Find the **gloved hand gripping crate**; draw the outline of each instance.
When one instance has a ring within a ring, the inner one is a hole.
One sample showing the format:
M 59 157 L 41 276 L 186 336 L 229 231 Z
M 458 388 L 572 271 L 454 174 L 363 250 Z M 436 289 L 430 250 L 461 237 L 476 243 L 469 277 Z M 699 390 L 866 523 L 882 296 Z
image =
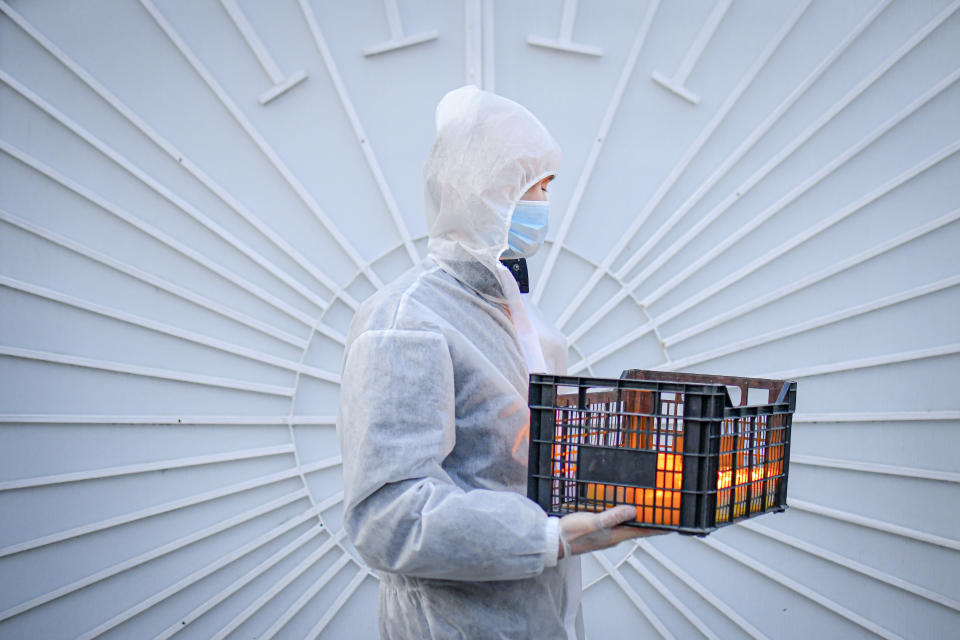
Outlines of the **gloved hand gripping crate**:
M 785 509 L 792 419 L 796 401 L 796 381 L 630 370 L 617 379 L 531 374 L 529 404 L 531 410 L 528 495 L 550 514 L 559 516 L 578 511 L 598 511 L 622 504 L 636 506 L 637 517 L 627 525 L 674 530 L 699 536 L 738 520 Z M 747 404 L 758 393 L 765 397 L 760 403 Z

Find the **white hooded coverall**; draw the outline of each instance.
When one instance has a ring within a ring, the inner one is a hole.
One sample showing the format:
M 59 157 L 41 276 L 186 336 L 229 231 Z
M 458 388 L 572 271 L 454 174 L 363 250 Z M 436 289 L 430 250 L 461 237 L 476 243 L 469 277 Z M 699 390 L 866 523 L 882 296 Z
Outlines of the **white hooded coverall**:
M 473 87 L 464 87 L 448 93 L 436 108 L 437 135 L 424 169 L 428 251 L 424 265 L 372 296 L 356 313 L 347 338 L 338 420 L 345 486 L 345 528 L 358 553 L 380 575 L 380 631 L 383 638 L 582 638 L 579 558 L 557 560 L 559 524 L 526 496 L 529 417 L 527 402 L 529 362 L 559 373 L 565 371 L 566 341 L 558 331 L 546 332 L 531 306 L 528 317 L 513 278 L 498 260 L 505 247 L 513 206 L 530 187 L 559 169 L 560 148 L 540 122 L 521 105 Z M 530 326 L 541 331 L 540 340 L 530 341 Z

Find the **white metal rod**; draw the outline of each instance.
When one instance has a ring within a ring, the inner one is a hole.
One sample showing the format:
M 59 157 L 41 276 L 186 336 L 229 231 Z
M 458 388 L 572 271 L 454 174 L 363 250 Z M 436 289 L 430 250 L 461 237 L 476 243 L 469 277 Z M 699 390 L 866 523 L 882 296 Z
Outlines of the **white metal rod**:
M 711 261 L 786 207 L 845 163 L 892 129 L 960 78 L 960 69 L 958 69 L 858 142 L 791 190 L 748 222 L 738 228 L 644 298 L 643 303 L 648 306 L 671 291 Z M 712 287 L 720 290 L 783 254 L 772 255 L 774 251 L 790 250 L 900 186 L 956 152 L 960 147 L 960 141 L 955 141 L 921 162 L 865 194 L 837 212 L 771 250 Z
M 404 246 L 413 265 L 420 264 L 420 258 L 414 246 L 408 229 L 374 152 L 344 83 L 312 9 L 306 0 L 300 0 L 300 6 L 319 52 L 344 110 L 353 129 L 369 168 Z M 372 275 L 377 278 L 370 267 L 359 262 L 357 264 L 368 278 Z M 370 280 L 378 289 L 382 283 L 376 280 Z M 399 13 L 396 19 L 399 23 Z
M 344 530 L 333 535 L 325 542 L 273 584 L 270 588 L 239 613 L 215 634 L 211 638 L 211 640 L 223 640 L 291 583 L 305 572 L 332 549 L 337 548 L 338 541 L 345 536 Z
M 686 80 L 715 31 L 727 10 L 733 0 L 719 0 L 707 20 L 695 38 L 690 48 L 675 73 L 670 77 L 657 71 L 653 71 L 651 79 L 673 93 L 694 105 L 698 105 L 701 97 L 685 86 Z
M 4 13 L 28 35 L 158 147 L 198 180 L 203 185 L 278 248 L 327 288 L 339 296 L 354 310 L 359 304 L 299 251 L 266 225 L 241 202 L 215 181 L 178 148 L 161 135 L 82 67 L 68 56 L 4 1 L 0 0 L 0 12 Z
M 643 550 L 663 566 L 688 587 L 747 634 L 756 640 L 771 640 L 725 602 L 717 597 L 713 590 L 707 588 L 682 569 L 668 557 L 648 541 L 640 539 L 637 546 Z
M 196 207 L 138 167 L 126 157 L 122 155 L 4 71 L 0 69 L 0 81 L 5 83 L 44 112 L 145 185 L 233 247 L 316 306 L 325 310 L 330 304 L 289 274 L 259 253 L 228 230 L 204 214 Z
M 175 47 L 184 57 L 232 116 L 320 223 L 330 234 L 340 247 L 357 266 L 363 268 L 363 259 L 353 246 L 322 208 L 262 135 L 252 124 L 183 39 L 150 0 L 139 0 L 143 6 Z M 375 288 L 381 288 L 382 281 L 367 267 L 363 272 Z
M 607 572 L 617 585 L 659 634 L 663 638 L 669 640 L 675 638 L 660 619 L 628 583 L 619 571 L 606 557 L 602 552 L 592 553 L 592 558 L 598 562 Z
M 283 73 L 253 28 L 235 0 L 221 0 L 221 3 L 268 76 L 274 84 L 278 84 L 284 80 Z
M 0 622 L 73 592 L 91 585 L 179 549 L 203 539 L 303 498 L 308 494 L 306 488 L 297 491 L 217 523 L 204 529 L 177 539 L 134 557 L 106 568 L 17 605 L 0 612 Z
M 716 4 L 698 33 L 693 43 L 670 80 L 672 84 L 682 87 L 686 81 L 715 32 L 720 23 L 731 5 L 732 0 L 717 0 Z
M 323 527 L 316 525 L 302 534 L 253 568 L 248 572 L 183 616 L 176 622 L 155 636 L 153 640 L 165 640 L 171 637 L 208 611 L 222 602 L 256 578 L 279 563 L 285 558 L 324 531 Z M 312 508 L 303 514 L 308 517 L 313 517 Z M 301 523 L 300 517 L 290 522 Z
M 312 325 L 313 316 L 287 303 L 233 271 L 215 262 L 199 251 L 150 224 L 145 222 L 123 209 L 4 140 L 0 139 L 0 150 L 8 154 L 122 221 L 172 250 L 177 252 L 237 287 L 246 291 L 306 326 Z
M 402 22 L 396 0 L 384 0 L 384 7 L 390 36 L 388 40 L 372 46 L 364 47 L 363 52 L 366 57 L 373 56 L 433 40 L 438 37 L 438 32 L 433 30 L 410 36 L 405 35 L 402 26 Z
M 639 284 L 661 265 L 675 255 L 705 228 L 754 187 L 832 120 L 919 44 L 960 6 L 956 2 L 927 24 L 865 77 L 846 94 L 823 113 L 747 179 L 732 191 L 728 195 L 650 265 L 630 281 Z M 856 144 L 848 152 L 850 158 L 873 140 L 869 135 L 861 141 L 859 148 Z M 624 265 L 623 270 L 632 268 L 633 264 L 629 261 Z M 900 112 L 909 116 L 909 106 Z M 894 116 L 886 122 L 890 123 L 898 117 Z M 884 125 L 880 126 L 874 132 L 882 130 Z M 834 162 L 836 167 L 842 164 Z
M 110 528 L 217 499 L 222 497 L 239 493 L 271 484 L 297 476 L 297 470 L 294 468 L 263 476 L 224 487 L 131 512 L 121 515 L 50 534 L 0 548 L 0 558 L 49 545 Z
M 665 338 L 665 345 L 672 346 L 721 324 L 755 310 L 860 264 L 960 219 L 960 208 L 858 253 L 823 269 L 754 299 L 726 312 L 720 313 L 704 321 Z M 678 315 L 688 307 L 683 302 L 657 318 L 662 323 Z
M 960 140 L 944 147 L 929 157 L 860 197 L 833 214 L 825 218 L 717 282 L 691 296 L 681 304 L 685 309 L 727 287 L 780 256 L 826 230 L 922 173 L 960 150 Z M 705 252 L 640 301 L 646 308 L 668 293 L 783 208 L 807 189 L 827 175 L 829 164 L 735 231 Z M 919 102 L 928 100 L 948 85 L 940 83 L 933 90 L 910 105 L 832 162 L 845 161 L 869 144 L 901 119 L 920 106 Z M 637 278 L 615 294 L 568 337 L 575 341 L 593 326 L 641 283 Z M 960 77 L 959 70 L 945 79 L 952 83 Z
M 571 334 L 571 340 L 575 340 L 604 317 L 606 313 L 626 297 L 627 292 L 636 288 L 661 266 L 675 255 L 705 228 L 789 156 L 870 86 L 960 7 L 960 2 L 954 2 L 913 36 L 836 103 L 731 193 L 650 264 L 630 280 L 627 291 L 619 291 Z M 681 282 L 687 278 L 689 269 L 671 279 Z M 823 170 L 814 175 L 820 177 L 811 186 L 827 175 Z M 625 272 L 634 265 L 629 262 L 620 269 Z M 856 145 L 849 150 L 861 150 L 865 144 L 860 147 Z
M 560 30 L 558 38 L 561 43 L 569 44 L 572 40 L 574 26 L 577 7 L 577 0 L 564 0 L 561 17 Z
M 791 453 L 790 463 L 795 464 L 825 468 L 831 468 L 907 478 L 929 480 L 953 483 L 960 483 L 960 473 L 956 472 L 918 468 L 852 460 Z
M 960 410 L 932 410 L 928 411 L 896 411 L 874 412 L 824 413 L 796 413 L 793 418 L 792 423 L 846 423 L 916 421 L 947 421 L 960 420 Z
M 310 508 L 298 516 L 282 523 L 273 529 L 220 557 L 133 606 L 114 616 L 77 638 L 77 640 L 91 640 L 189 587 L 220 569 L 245 556 L 315 516 Z M 307 534 L 315 535 L 321 531 L 320 527 L 314 526 Z
M 753 64 L 741 78 L 721 105 L 674 166 L 653 195 L 644 205 L 640 212 L 633 220 L 626 231 L 620 235 L 614 247 L 609 251 L 584 285 L 578 288 L 578 293 L 556 320 L 557 326 L 564 326 L 580 307 L 605 274 L 635 236 L 651 214 L 684 173 L 695 158 L 756 78 L 808 8 L 811 0 L 807 0 L 799 3 L 791 16 L 757 56 Z
M 344 493 L 342 490 L 335 493 L 319 503 L 317 503 L 316 508 L 318 515 L 322 515 L 322 512 L 327 510 L 339 504 L 344 499 Z
M 392 40 L 401 40 L 404 35 L 398 7 L 396 0 L 383 0 L 386 15 L 390 34 Z
M 311 630 L 305 635 L 305 640 L 315 640 L 348 600 L 366 577 L 372 574 L 364 567 L 360 567 L 354 577 L 346 587 L 340 591 L 337 597 L 324 614 Z
M 495 29 L 495 5 L 494 0 L 481 0 L 483 16 L 482 27 L 482 83 L 481 87 L 488 91 L 495 92 L 495 41 L 494 37 Z
M 619 337 L 612 342 L 586 356 L 581 360 L 573 364 L 570 368 L 570 373 L 574 374 L 593 364 L 633 342 L 654 329 L 653 323 L 648 322 Z
M 337 455 L 308 463 L 301 463 L 298 465 L 303 475 L 340 465 L 342 462 L 341 456 Z
M 309 367 L 296 362 L 180 328 L 91 302 L 42 287 L 0 275 L 0 286 L 6 287 L 120 321 L 128 324 L 171 336 L 187 341 L 295 372 L 299 372 L 332 382 L 339 383 L 339 375 Z
M 688 607 L 672 592 L 646 567 L 631 554 L 627 556 L 626 563 L 636 571 L 663 597 L 693 626 L 705 637 L 711 640 L 721 640 L 718 636 Z
M 0 356 L 6 356 L 15 358 L 33 360 L 99 370 L 208 386 L 287 397 L 292 397 L 297 390 L 292 387 L 285 387 L 212 376 L 97 359 L 21 348 L 4 345 L 0 345 Z
M 888 573 L 879 570 L 837 553 L 787 534 L 749 520 L 740 522 L 740 526 L 772 539 L 866 576 L 956 611 L 960 611 L 960 601 L 948 597 Z
M 121 262 L 111 257 L 89 248 L 71 239 L 48 230 L 0 209 L 0 220 L 97 262 L 105 265 L 114 270 L 146 283 L 260 332 L 264 334 L 300 348 L 307 347 L 307 341 L 219 303 L 208 299 L 182 287 L 134 267 Z
M 577 7 L 577 0 L 564 0 L 562 10 L 558 36 L 554 38 L 548 38 L 532 34 L 527 37 L 528 44 L 564 51 L 602 57 L 603 50 L 599 47 L 573 42 L 573 33 Z
M 317 580 L 310 584 L 300 595 L 259 637 L 265 640 L 270 640 L 275 637 L 288 622 L 318 593 L 347 565 L 351 562 L 352 558 L 349 554 L 344 554 L 329 567 Z
M 143 424 L 156 425 L 279 425 L 286 426 L 290 419 L 286 416 L 219 415 L 180 415 L 120 415 L 98 414 L 0 414 L 0 423 L 47 424 L 79 424 L 139 425 Z M 309 422 L 304 424 L 335 424 L 335 417 L 331 417 L 322 422 Z
M 900 636 L 805 585 L 766 565 L 726 544 L 713 539 L 705 538 L 696 538 L 699 542 L 724 554 L 751 569 L 863 628 L 887 640 L 903 640 Z
M 274 446 L 220 453 L 119 466 L 101 468 L 74 472 L 33 477 L 0 482 L 0 491 L 6 491 L 113 477 L 197 466 L 209 465 L 292 453 L 294 449 L 292 443 Z
M 766 375 L 756 376 L 765 378 L 786 379 L 799 378 L 871 367 L 902 363 L 960 353 L 960 343 L 953 343 L 930 348 L 920 349 L 859 359 L 800 368 L 776 372 Z
M 560 251 L 570 230 L 586 188 L 590 181 L 605 140 L 638 60 L 654 17 L 661 0 L 652 0 L 647 4 L 647 9 L 632 46 L 629 52 L 609 102 L 571 198 L 550 249 L 539 280 L 532 293 L 534 303 L 539 303 L 553 270 Z
M 880 520 L 821 505 L 798 499 L 788 498 L 788 506 L 800 510 L 868 528 L 938 546 L 960 552 L 960 541 Z
M 483 24 L 482 7 L 482 0 L 464 0 L 464 20 L 465 56 L 465 83 L 481 86 L 483 75 L 483 58 L 482 53 L 483 45 L 482 28 Z
M 617 271 L 618 276 L 625 278 L 631 269 L 654 248 L 660 246 L 662 239 L 727 173 L 780 119 L 808 89 L 812 87 L 820 77 L 874 21 L 892 0 L 882 0 L 866 15 L 816 67 L 743 141 L 714 171 L 651 235 L 629 258 Z
M 931 294 L 960 285 L 960 274 L 891 295 L 789 326 L 777 329 L 729 344 L 686 357 L 674 360 L 671 364 L 672 370 L 681 370 L 692 365 L 715 359 L 722 356 L 740 352 L 750 348 L 833 324 Z
M 292 415 L 289 419 L 290 423 L 294 425 L 335 425 L 337 419 L 335 415 L 328 416 L 306 415 Z

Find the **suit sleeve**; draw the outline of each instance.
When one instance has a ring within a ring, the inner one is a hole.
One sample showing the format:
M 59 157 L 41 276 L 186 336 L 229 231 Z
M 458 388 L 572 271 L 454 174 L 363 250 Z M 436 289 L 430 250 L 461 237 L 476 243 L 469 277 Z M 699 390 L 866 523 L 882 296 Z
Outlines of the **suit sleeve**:
M 514 492 L 475 489 L 467 491 L 456 485 L 441 465 L 456 442 L 456 414 L 453 367 L 444 336 L 432 331 L 390 329 L 363 332 L 349 346 L 342 378 L 338 429 L 343 457 L 346 530 L 358 552 L 372 568 L 419 577 L 472 581 L 518 579 L 538 575 L 545 567 L 556 563 L 558 526 L 533 502 Z

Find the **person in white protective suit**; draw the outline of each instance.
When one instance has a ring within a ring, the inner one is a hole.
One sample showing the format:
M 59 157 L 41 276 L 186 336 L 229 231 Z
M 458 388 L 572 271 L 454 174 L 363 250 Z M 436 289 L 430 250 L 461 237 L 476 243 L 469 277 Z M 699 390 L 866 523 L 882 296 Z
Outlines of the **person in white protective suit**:
M 513 223 L 517 203 L 527 214 L 546 203 L 546 185 L 559 169 L 560 148 L 542 125 L 525 107 L 469 85 L 446 94 L 436 109 L 436 137 L 424 169 L 428 251 L 426 263 L 368 299 L 356 313 L 346 343 L 338 422 L 344 474 L 345 528 L 358 553 L 380 575 L 380 631 L 382 638 L 582 638 L 579 553 L 607 547 L 625 539 L 659 532 L 615 525 L 635 518 L 633 507 L 622 506 L 600 513 L 578 513 L 555 519 L 526 497 L 529 420 L 528 372 L 565 372 L 567 341 L 522 300 L 516 280 L 498 259 L 534 251 L 545 235 L 545 207 L 542 226 Z

